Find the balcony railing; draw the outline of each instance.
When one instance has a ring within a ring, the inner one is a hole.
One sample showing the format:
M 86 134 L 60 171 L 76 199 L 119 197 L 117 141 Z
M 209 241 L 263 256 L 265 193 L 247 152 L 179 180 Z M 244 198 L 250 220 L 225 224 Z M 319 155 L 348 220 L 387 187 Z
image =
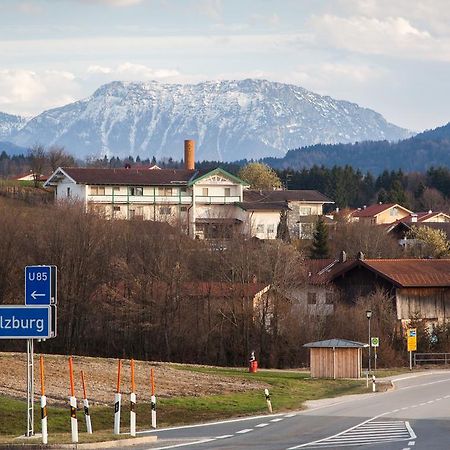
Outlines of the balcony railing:
M 156 204 L 179 204 L 188 205 L 192 203 L 192 196 L 182 196 L 176 195 L 172 196 L 146 195 L 140 195 L 136 196 L 128 195 L 116 194 L 114 195 L 88 195 L 87 199 L 88 202 L 101 203 L 112 204 L 110 203 L 119 204 L 133 203 Z
M 215 204 L 231 204 L 233 203 L 242 201 L 242 199 L 238 196 L 196 196 L 195 199 L 196 199 L 196 203 Z

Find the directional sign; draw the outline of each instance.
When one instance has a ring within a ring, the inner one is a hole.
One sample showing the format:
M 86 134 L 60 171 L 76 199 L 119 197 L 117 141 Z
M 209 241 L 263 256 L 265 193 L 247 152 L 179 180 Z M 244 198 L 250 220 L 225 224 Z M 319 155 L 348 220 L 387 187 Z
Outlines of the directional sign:
M 25 305 L 45 305 L 56 304 L 56 281 L 57 283 L 56 274 L 57 274 L 56 267 L 57 266 L 44 265 L 40 266 L 29 266 L 25 267 Z
M 371 346 L 374 347 L 379 347 L 379 337 L 371 337 Z
M 0 306 L 0 339 L 44 339 L 52 337 L 51 328 L 51 308 L 48 306 L 6 306 Z
M 415 328 L 409 328 L 407 331 L 407 351 L 411 352 L 413 351 L 417 351 L 417 329 Z

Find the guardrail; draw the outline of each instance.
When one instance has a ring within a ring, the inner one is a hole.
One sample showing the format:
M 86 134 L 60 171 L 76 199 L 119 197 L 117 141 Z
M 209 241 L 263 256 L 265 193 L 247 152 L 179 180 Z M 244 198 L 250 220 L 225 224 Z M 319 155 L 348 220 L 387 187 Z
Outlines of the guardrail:
M 443 364 L 445 365 L 450 363 L 450 353 L 414 353 L 413 359 L 414 361 L 414 366 L 417 366 L 419 364 Z

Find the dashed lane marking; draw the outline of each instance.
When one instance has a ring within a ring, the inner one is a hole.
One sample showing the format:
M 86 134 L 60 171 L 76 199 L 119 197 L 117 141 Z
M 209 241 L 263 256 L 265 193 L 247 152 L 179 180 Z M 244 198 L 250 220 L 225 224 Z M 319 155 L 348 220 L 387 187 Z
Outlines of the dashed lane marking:
M 215 439 L 224 439 L 228 438 L 233 437 L 233 434 L 230 434 L 226 435 L 216 436 Z
M 274 419 L 273 419 L 269 422 L 275 422 L 273 423 L 279 422 L 285 419 L 281 418 L 276 418 Z
M 260 428 L 265 427 L 269 425 L 269 423 L 262 423 L 257 425 L 254 427 Z
M 253 429 L 242 429 L 244 430 L 237 431 L 236 434 L 243 434 L 253 431 Z

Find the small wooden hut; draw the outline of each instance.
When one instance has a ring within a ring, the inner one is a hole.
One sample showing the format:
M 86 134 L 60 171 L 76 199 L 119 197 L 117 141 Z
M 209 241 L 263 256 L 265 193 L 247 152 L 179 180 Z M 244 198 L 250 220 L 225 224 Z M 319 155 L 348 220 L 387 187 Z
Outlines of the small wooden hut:
M 368 344 L 342 339 L 332 339 L 328 340 L 320 341 L 305 344 L 304 347 L 310 348 L 310 363 L 311 377 L 318 378 L 360 378 L 362 366 L 362 349 L 369 346 Z

